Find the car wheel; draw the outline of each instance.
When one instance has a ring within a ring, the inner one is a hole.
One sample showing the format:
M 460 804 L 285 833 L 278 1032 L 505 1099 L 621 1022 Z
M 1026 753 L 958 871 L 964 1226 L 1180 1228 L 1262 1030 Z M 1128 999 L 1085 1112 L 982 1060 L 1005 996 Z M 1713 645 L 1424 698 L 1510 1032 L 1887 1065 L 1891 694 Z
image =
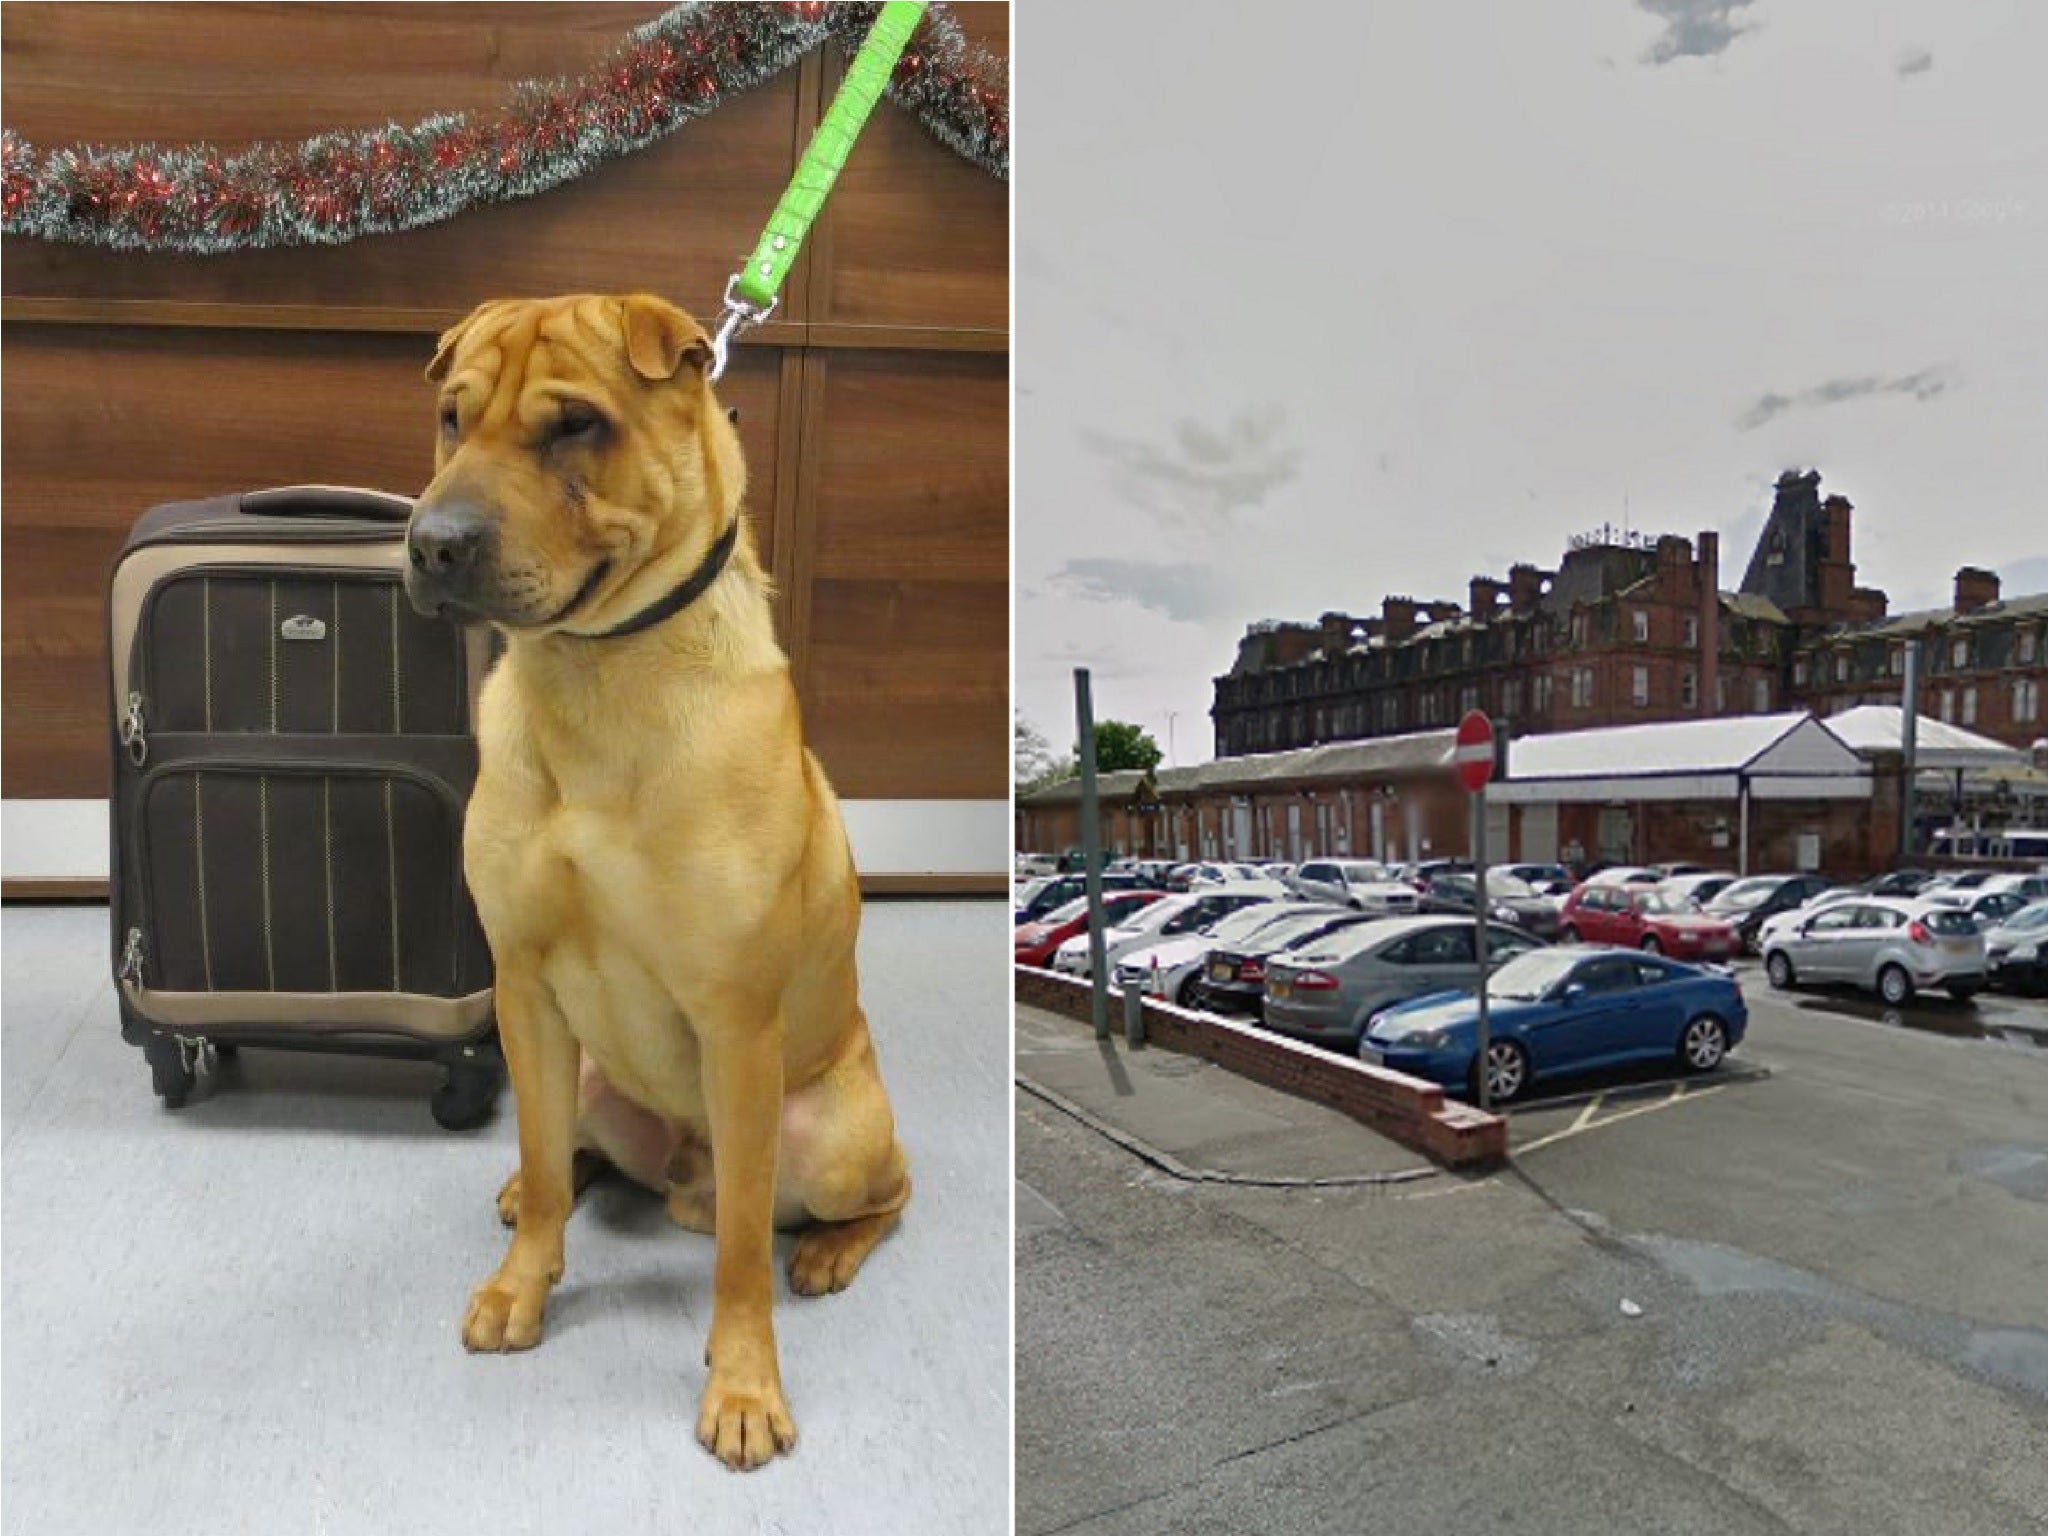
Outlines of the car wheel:
M 1488 1053 L 1488 1089 L 1491 1103 L 1496 1106 L 1510 1104 L 1519 1098 L 1527 1086 L 1529 1071 L 1527 1054 L 1519 1044 L 1510 1039 L 1496 1039 L 1490 1042 Z M 1476 1102 L 1478 1065 L 1475 1061 L 1472 1084 Z
M 1878 989 L 1881 997 L 1888 1004 L 1895 1007 L 1903 1005 L 1911 1000 L 1914 990 L 1911 978 L 1903 967 L 1895 964 L 1886 966 L 1880 973 L 1878 979 Z
M 1679 1053 L 1682 1067 L 1687 1071 L 1703 1073 L 1716 1069 L 1725 1058 L 1728 1048 L 1726 1027 L 1717 1016 L 1704 1014 L 1693 1018 L 1687 1025 L 1681 1039 Z
M 1662 951 L 1660 941 L 1653 935 L 1646 935 L 1642 942 L 1641 948 L 1644 952 L 1652 954 L 1660 954 Z
M 1200 1005 L 1198 990 L 1200 978 L 1191 975 L 1182 982 L 1175 992 L 1174 1001 L 1180 1008 L 1197 1009 Z
M 1767 957 L 1766 970 L 1770 985 L 1776 990 L 1788 990 L 1794 986 L 1796 979 L 1793 966 L 1787 955 L 1781 951 L 1772 953 Z
M 1567 925 L 1562 928 L 1559 936 L 1560 942 L 1566 944 L 1577 944 L 1580 940 L 1579 931 L 1573 926 Z

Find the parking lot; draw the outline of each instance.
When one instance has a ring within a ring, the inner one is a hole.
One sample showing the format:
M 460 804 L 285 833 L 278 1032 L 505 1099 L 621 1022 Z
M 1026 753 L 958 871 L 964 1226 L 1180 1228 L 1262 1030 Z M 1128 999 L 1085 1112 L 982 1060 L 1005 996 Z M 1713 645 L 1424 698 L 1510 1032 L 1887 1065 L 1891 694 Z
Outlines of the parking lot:
M 2048 1527 L 2048 1004 L 1988 995 L 1971 1007 L 1934 999 L 1891 1012 L 1864 994 L 1777 994 L 1745 963 L 1751 1033 L 1720 1073 L 1680 1080 L 1658 1069 L 1559 1086 L 1513 1111 L 1508 1170 L 1353 1189 L 1244 1188 L 1174 1179 L 1030 1094 L 1019 1096 L 1019 1530 L 1110 1532 L 1377 1529 L 2020 1532 Z M 1285 1148 L 1269 1137 L 1261 1156 L 1277 1169 Z

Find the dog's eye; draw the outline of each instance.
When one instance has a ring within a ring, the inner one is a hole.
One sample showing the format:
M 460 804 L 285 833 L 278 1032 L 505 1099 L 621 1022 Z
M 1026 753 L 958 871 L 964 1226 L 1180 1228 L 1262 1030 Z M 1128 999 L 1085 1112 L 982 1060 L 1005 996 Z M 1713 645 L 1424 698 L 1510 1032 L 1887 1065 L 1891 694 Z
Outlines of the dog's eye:
M 594 437 L 603 426 L 603 418 L 589 407 L 570 403 L 563 408 L 552 435 L 558 441 L 578 441 Z

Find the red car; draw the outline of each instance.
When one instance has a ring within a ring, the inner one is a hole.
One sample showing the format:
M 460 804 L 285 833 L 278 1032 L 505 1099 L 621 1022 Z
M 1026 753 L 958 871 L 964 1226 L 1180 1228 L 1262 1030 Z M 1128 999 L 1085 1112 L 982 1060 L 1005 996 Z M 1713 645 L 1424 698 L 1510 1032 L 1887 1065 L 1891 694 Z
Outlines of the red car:
M 1560 910 L 1560 943 L 1582 942 L 1617 945 L 1663 953 L 1680 960 L 1726 960 L 1740 952 L 1735 929 L 1730 923 L 1704 915 L 1672 897 L 1631 885 L 1586 884 L 1569 894 Z
M 1020 926 L 1014 930 L 1015 963 L 1040 968 L 1048 968 L 1053 956 L 1064 941 L 1085 931 L 1087 924 L 1087 901 L 1083 896 L 1057 909 L 1041 921 Z M 1155 891 L 1119 891 L 1104 891 L 1103 902 L 1106 926 L 1113 926 L 1132 913 L 1162 898 L 1166 893 Z

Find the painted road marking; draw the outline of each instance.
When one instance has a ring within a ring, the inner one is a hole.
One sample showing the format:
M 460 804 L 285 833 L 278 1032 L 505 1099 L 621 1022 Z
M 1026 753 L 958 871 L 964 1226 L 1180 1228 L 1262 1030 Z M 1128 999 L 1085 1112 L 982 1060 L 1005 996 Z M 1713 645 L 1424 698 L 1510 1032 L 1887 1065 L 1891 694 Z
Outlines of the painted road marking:
M 1671 1107 L 1679 1103 L 1696 1101 L 1725 1090 L 1730 1084 L 1721 1084 L 1691 1091 L 1682 1085 L 1675 1086 L 1667 1098 L 1619 1112 L 1593 1122 L 1584 1113 L 1572 1126 L 1511 1150 L 1511 1156 L 1523 1155 L 1593 1129 L 1604 1128 L 1635 1117 Z

